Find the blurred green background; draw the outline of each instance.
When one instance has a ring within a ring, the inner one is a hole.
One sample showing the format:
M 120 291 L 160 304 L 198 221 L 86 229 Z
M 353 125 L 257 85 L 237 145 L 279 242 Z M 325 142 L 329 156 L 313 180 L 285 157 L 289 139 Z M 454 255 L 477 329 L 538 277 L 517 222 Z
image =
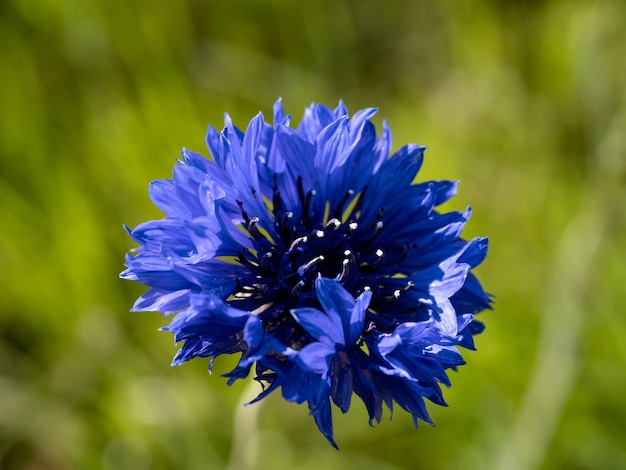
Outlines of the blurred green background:
M 0 467 L 10 469 L 248 469 L 540 469 L 626 469 L 626 1 L 610 1 L 329 1 L 210 1 L 2 0 L 0 8 Z M 372 429 L 359 402 L 346 416 L 334 410 L 337 453 L 318 432 L 305 407 L 285 403 L 278 394 L 253 407 L 240 407 L 249 390 L 243 382 L 228 388 L 219 374 L 229 369 L 229 359 L 218 361 L 214 375 L 206 373 L 207 361 L 197 360 L 175 369 L 168 366 L 176 350 L 171 335 L 156 330 L 168 321 L 153 313 L 127 313 L 142 287 L 119 279 L 124 253 L 135 245 L 121 228 L 162 216 L 146 195 L 149 181 L 168 176 L 182 146 L 205 153 L 204 134 L 208 123 L 221 127 L 224 110 L 242 127 L 261 109 L 270 120 L 272 104 L 279 95 L 297 122 L 310 101 L 335 105 L 342 97 L 351 111 L 375 105 L 394 131 L 394 148 L 411 141 L 429 146 L 421 179 L 461 179 L 460 193 L 446 208 L 461 209 L 470 203 L 475 211 L 465 236 L 490 235 L 490 255 L 477 272 L 487 290 L 496 295 L 495 310 L 481 315 L 488 328 L 477 340 L 478 352 L 464 351 L 468 364 L 452 375 L 453 387 L 445 392 L 449 408 L 429 407 L 436 426 L 414 430 L 409 416 L 400 410 Z

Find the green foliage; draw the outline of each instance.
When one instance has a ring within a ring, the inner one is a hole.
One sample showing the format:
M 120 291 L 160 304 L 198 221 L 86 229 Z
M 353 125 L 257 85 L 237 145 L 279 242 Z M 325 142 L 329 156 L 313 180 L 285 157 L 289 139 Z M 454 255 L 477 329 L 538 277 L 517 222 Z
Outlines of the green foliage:
M 0 5 L 0 283 L 0 468 L 186 468 L 316 469 L 321 468 L 440 469 L 626 468 L 626 319 L 619 313 L 626 300 L 626 68 L 626 4 L 621 1 L 389 1 L 250 2 L 55 0 L 28 1 L 4 0 Z M 335 419 L 340 453 L 330 449 L 302 408 L 273 397 L 261 406 L 241 408 L 242 396 L 252 393 L 243 382 L 228 389 L 218 373 L 229 370 L 225 360 L 210 377 L 202 360 L 170 369 L 175 349 L 170 335 L 155 331 L 167 321 L 155 314 L 126 313 L 143 288 L 117 279 L 131 242 L 121 227 L 161 216 L 147 197 L 147 182 L 170 175 L 173 159 L 183 146 L 205 153 L 203 138 L 207 123 L 220 126 L 223 110 L 243 124 L 260 109 L 268 115 L 278 95 L 297 122 L 305 105 L 315 100 L 331 105 L 342 97 L 351 110 L 377 105 L 393 127 L 395 143 L 416 142 L 429 146 L 422 178 L 461 179 L 458 209 L 471 202 L 475 212 L 465 235 L 489 235 L 491 252 L 478 274 L 488 290 L 496 294 L 495 310 L 481 315 L 487 328 L 447 393 L 449 409 L 429 408 L 438 428 L 414 428 L 403 412 L 371 430 L 364 409 Z

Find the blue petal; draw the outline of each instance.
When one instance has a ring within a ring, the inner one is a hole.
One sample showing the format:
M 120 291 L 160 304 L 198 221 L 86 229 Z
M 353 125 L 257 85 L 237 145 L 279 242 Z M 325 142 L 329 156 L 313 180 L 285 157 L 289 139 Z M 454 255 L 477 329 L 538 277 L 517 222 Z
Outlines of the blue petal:
M 376 108 L 365 108 L 365 109 L 357 111 L 352 117 L 349 122 L 350 132 L 359 132 L 370 120 L 379 110 Z M 344 114 L 347 114 L 347 110 L 346 110 Z
M 372 371 L 368 369 L 364 370 L 359 366 L 358 371 L 357 380 L 354 381 L 354 392 L 363 402 L 368 412 L 370 426 L 372 426 L 374 420 L 379 423 L 382 417 L 382 399 L 372 382 L 373 380 L 371 376 Z
M 313 144 L 303 139 L 293 130 L 283 125 L 278 125 L 276 128 L 275 140 L 277 148 L 285 162 L 287 162 L 289 170 L 293 177 L 291 181 L 295 182 L 299 176 L 302 178 L 304 186 L 312 190 L 315 180 L 313 170 L 313 160 L 315 156 L 315 148 Z
M 189 305 L 189 295 L 192 291 L 189 289 L 184 289 L 173 292 L 161 289 L 152 288 L 137 299 L 131 311 L 135 312 L 142 311 L 173 312 L 183 309 Z
M 454 295 L 451 300 L 456 310 L 463 313 L 477 313 L 483 310 L 491 308 L 491 299 L 484 291 L 480 283 L 474 274 L 470 272 L 467 277 L 463 288 Z
M 440 298 L 450 298 L 457 292 L 460 290 L 464 283 L 470 268 L 470 266 L 464 263 L 457 263 L 458 257 L 454 256 L 440 263 L 439 267 L 443 275 L 432 282 L 429 287 L 429 292 L 432 296 Z
M 458 259 L 458 263 L 467 263 L 469 266 L 474 267 L 482 263 L 486 256 L 488 248 L 488 237 L 478 237 L 470 241 L 466 246 L 463 252 Z
M 314 338 L 334 348 L 335 344 L 343 345 L 345 340 L 342 328 L 341 318 L 333 311 L 329 311 L 323 312 L 317 309 L 309 307 L 301 307 L 303 308 L 292 309 L 291 313 L 298 323 Z
M 204 173 L 208 173 L 214 165 L 209 159 L 200 154 L 184 148 L 181 153 L 184 163 L 189 166 L 197 169 Z
M 349 344 L 353 344 L 357 342 L 362 333 L 364 325 L 365 314 L 372 297 L 371 291 L 366 291 L 358 297 L 354 305 L 350 319 L 349 336 L 347 339 Z
M 298 364 L 302 365 L 307 371 L 315 373 L 325 377 L 329 370 L 332 357 L 336 354 L 335 348 L 327 344 L 320 342 L 315 342 L 307 345 L 299 351 L 296 357 Z
M 139 225 L 133 230 L 129 232 L 130 236 L 136 241 L 141 244 L 149 251 L 160 251 L 162 246 L 168 246 L 172 251 L 183 254 L 196 248 L 185 229 L 187 224 L 183 219 L 174 219 L 167 218 L 157 221 L 150 221 Z
M 346 108 L 345 104 L 341 98 L 338 103 L 338 106 L 333 110 L 333 114 L 338 117 L 347 115 L 348 113 L 347 106 Z
M 299 404 L 308 401 L 314 400 L 325 395 L 328 396 L 329 391 L 327 382 L 319 374 L 313 373 L 292 362 L 292 367 L 282 373 L 281 381 L 283 398 L 290 402 L 294 402 Z
M 345 116 L 345 114 L 338 114 L 324 105 L 320 104 L 312 104 L 310 107 L 306 108 L 303 118 L 297 128 L 297 132 L 310 142 L 313 143 L 321 131 L 332 122 L 341 117 Z
M 414 144 L 407 144 L 396 152 L 388 159 L 384 161 L 379 170 L 373 177 L 368 194 L 368 204 L 375 210 L 386 205 L 385 202 L 389 198 L 392 193 L 397 193 L 399 188 L 404 188 L 410 185 L 417 174 L 422 165 L 425 147 Z M 388 184 L 391 180 L 395 184 Z
M 216 357 L 225 353 L 242 352 L 249 348 L 257 347 L 263 334 L 263 329 L 258 317 L 249 313 L 228 307 L 223 301 L 213 295 L 195 294 L 190 296 L 191 307 L 177 314 L 169 325 L 161 329 L 175 333 L 175 341 L 185 342 L 174 359 L 173 365 L 178 365 L 196 356 L 205 357 L 211 356 Z M 247 343 L 241 342 L 243 338 Z
M 276 125 L 283 122 L 285 118 L 285 115 L 282 104 L 282 98 L 280 98 L 274 103 L 273 107 L 274 125 Z
M 426 409 L 424 401 L 422 397 L 424 393 L 432 394 L 431 390 L 425 388 L 414 382 L 406 381 L 400 378 L 377 375 L 377 383 L 383 397 L 388 407 L 392 410 L 391 402 L 394 401 L 413 416 L 414 425 L 418 427 L 418 418 L 432 425 L 433 423 Z
M 353 329 L 362 329 L 364 314 L 363 303 L 370 300 L 366 296 L 359 305 L 359 309 L 354 309 L 355 303 L 354 298 L 336 281 L 319 276 L 316 280 L 316 291 L 318 299 L 327 314 L 332 317 L 335 323 L 339 318 L 336 328 L 341 329 L 342 341 L 339 343 L 343 345 L 350 343 Z M 352 325 L 352 318 L 354 310 L 354 328 Z
M 154 204 L 166 214 L 170 217 L 177 218 L 190 219 L 192 218 L 192 214 L 188 207 L 182 202 L 178 196 L 175 183 L 170 180 L 158 180 L 151 183 L 149 189 L 150 196 Z
M 347 155 L 342 155 L 343 146 L 348 119 L 347 117 L 342 117 L 323 129 L 316 139 L 316 147 L 317 151 L 313 163 L 318 175 L 324 175 L 326 178 L 333 173 L 334 169 L 339 166 L 344 162 Z
M 323 396 L 314 401 L 312 400 L 308 402 L 311 415 L 312 415 L 319 429 L 329 442 L 335 449 L 339 449 L 333 438 L 332 417 L 330 402 L 327 395 L 321 395 Z
M 198 188 L 198 197 L 203 207 L 206 214 L 210 216 L 215 216 L 215 202 L 225 198 L 227 194 L 225 188 L 219 183 L 211 179 L 207 179 L 200 184 Z
M 333 358 L 331 367 L 330 376 L 331 394 L 333 401 L 340 409 L 344 414 L 349 410 L 351 403 L 351 397 L 353 392 L 354 380 L 354 368 L 347 353 L 341 352 Z
M 186 259 L 170 252 L 168 260 L 173 273 L 187 280 L 189 284 L 200 287 L 202 289 L 213 293 L 224 298 L 228 297 L 233 291 L 236 285 L 236 277 L 244 274 L 245 270 L 243 267 L 217 259 L 212 258 L 193 263 Z
M 167 260 L 162 257 L 150 254 L 143 254 L 141 253 L 136 256 L 127 255 L 126 262 L 127 269 L 120 274 L 120 278 L 138 281 L 148 286 L 170 291 L 192 288 L 193 284 L 188 279 L 173 271 Z
M 221 141 L 220 134 L 212 125 L 208 126 L 205 140 L 208 148 L 214 160 L 219 167 L 223 168 L 224 166 L 225 158 Z
M 376 146 L 375 153 L 376 158 L 373 162 L 372 174 L 377 173 L 383 163 L 387 158 L 390 152 L 392 144 L 392 135 L 391 130 L 386 120 L 383 120 L 382 127 L 382 134 Z

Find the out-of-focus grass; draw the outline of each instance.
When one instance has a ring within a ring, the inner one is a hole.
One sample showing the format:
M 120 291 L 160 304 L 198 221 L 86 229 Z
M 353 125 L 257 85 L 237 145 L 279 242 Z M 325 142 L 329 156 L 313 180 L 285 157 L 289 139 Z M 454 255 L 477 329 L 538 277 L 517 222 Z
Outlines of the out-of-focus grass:
M 251 460 L 257 468 L 576 468 L 626 468 L 626 321 L 624 317 L 626 266 L 626 102 L 626 6 L 621 1 L 329 2 L 124 2 L 48 0 L 29 2 L 6 0 L 0 4 L 0 280 L 0 465 L 4 468 L 223 468 Z M 346 416 L 335 413 L 337 440 L 342 450 L 335 453 L 318 433 L 305 409 L 270 396 L 259 410 L 239 409 L 245 383 L 227 388 L 218 373 L 227 370 L 228 360 L 218 361 L 213 377 L 206 374 L 206 362 L 195 361 L 177 369 L 168 367 L 175 350 L 170 335 L 155 330 L 165 322 L 159 315 L 126 313 L 143 288 L 117 279 L 125 253 L 133 245 L 121 227 L 161 216 L 147 198 L 147 182 L 170 175 L 173 159 L 183 146 L 202 152 L 206 124 L 219 125 L 225 110 L 242 126 L 260 109 L 269 114 L 278 95 L 296 120 L 311 100 L 333 104 L 342 97 L 352 111 L 374 104 L 390 122 L 396 146 L 414 140 L 429 147 L 422 178 L 461 179 L 460 193 L 449 207 L 475 209 L 466 236 L 490 235 L 491 251 L 479 274 L 487 289 L 496 294 L 496 310 L 483 315 L 487 328 L 446 394 L 450 408 L 430 410 L 438 427 L 415 430 L 402 410 L 372 430 L 359 404 Z

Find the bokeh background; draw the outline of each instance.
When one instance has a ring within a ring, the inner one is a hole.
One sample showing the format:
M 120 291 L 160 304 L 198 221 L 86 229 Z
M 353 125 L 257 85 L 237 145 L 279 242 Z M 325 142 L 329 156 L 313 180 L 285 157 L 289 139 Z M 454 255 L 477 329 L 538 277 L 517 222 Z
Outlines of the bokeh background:
M 416 1 L 213 1 L 1 0 L 0 9 L 0 467 L 10 469 L 365 469 L 622 469 L 626 467 L 626 5 L 622 0 L 522 1 L 472 0 Z M 311 101 L 334 105 L 342 97 L 351 111 L 375 105 L 392 126 L 395 146 L 414 141 L 429 147 L 421 179 L 461 179 L 460 194 L 445 208 L 475 210 L 465 234 L 490 236 L 490 254 L 477 273 L 496 300 L 495 309 L 481 315 L 488 328 L 477 340 L 478 352 L 465 351 L 468 364 L 452 375 L 453 387 L 445 392 L 449 408 L 429 407 L 436 426 L 415 428 L 401 409 L 372 429 L 359 402 L 347 415 L 334 412 L 338 453 L 319 434 L 305 407 L 285 403 L 278 394 L 255 406 L 243 408 L 240 403 L 253 392 L 243 381 L 228 389 L 219 374 L 233 364 L 219 359 L 213 376 L 207 373 L 207 361 L 197 360 L 175 369 L 168 366 L 176 350 L 171 334 L 156 331 L 168 321 L 157 314 L 127 312 L 143 287 L 118 279 L 125 252 L 134 246 L 121 227 L 162 217 L 147 197 L 148 182 L 167 177 L 182 146 L 205 153 L 206 125 L 220 126 L 226 110 L 241 128 L 260 110 L 270 117 L 272 103 L 280 96 L 296 121 Z

